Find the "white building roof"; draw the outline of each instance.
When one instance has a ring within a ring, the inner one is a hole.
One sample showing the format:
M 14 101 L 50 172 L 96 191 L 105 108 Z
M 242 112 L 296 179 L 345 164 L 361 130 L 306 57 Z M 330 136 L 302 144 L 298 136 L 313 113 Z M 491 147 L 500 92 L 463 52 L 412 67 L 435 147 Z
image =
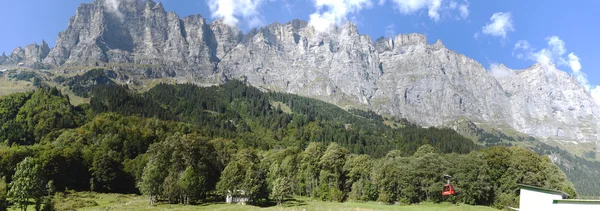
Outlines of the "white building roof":
M 520 192 L 520 198 L 519 202 L 520 208 L 509 208 L 513 210 L 526 211 L 536 211 L 540 210 L 547 211 L 600 211 L 600 200 L 565 199 L 569 196 L 566 192 L 543 188 L 520 184 L 521 189 Z
M 555 190 L 551 189 L 544 188 L 528 185 L 523 184 L 519 184 L 522 190 L 523 189 L 533 190 L 534 191 L 547 193 L 552 194 L 558 194 L 562 196 L 563 198 L 564 199 L 570 197 L 570 195 L 562 191 Z

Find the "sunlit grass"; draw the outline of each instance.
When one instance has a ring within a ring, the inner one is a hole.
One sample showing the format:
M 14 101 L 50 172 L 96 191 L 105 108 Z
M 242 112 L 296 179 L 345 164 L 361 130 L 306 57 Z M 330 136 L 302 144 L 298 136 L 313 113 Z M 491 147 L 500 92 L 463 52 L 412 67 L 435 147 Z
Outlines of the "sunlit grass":
M 286 201 L 283 205 L 275 205 L 263 207 L 248 205 L 236 205 L 221 203 L 212 203 L 196 205 L 167 204 L 163 202 L 158 202 L 153 205 L 149 205 L 147 197 L 143 196 L 128 194 L 105 194 L 85 192 L 79 192 L 68 195 L 57 202 L 56 207 L 61 210 L 82 210 L 89 211 L 122 210 L 129 211 L 138 210 L 142 211 L 149 210 L 188 211 L 195 210 L 204 210 L 227 211 L 242 210 L 255 211 L 253 210 L 268 211 L 282 210 L 291 211 L 329 211 L 344 210 L 367 211 L 393 210 L 404 211 L 414 210 L 419 211 L 494 211 L 495 209 L 488 207 L 459 204 L 441 203 L 443 204 L 426 203 L 411 205 L 390 205 L 373 202 L 347 202 L 343 203 L 325 202 L 302 197 Z M 18 210 L 15 206 L 8 210 Z M 33 210 L 33 204 L 27 210 Z

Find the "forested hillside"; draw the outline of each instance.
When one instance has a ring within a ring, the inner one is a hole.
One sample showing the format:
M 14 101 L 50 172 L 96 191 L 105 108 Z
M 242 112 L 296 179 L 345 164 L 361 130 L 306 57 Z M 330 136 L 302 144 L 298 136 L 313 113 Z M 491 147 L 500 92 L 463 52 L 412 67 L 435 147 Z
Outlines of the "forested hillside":
M 161 84 L 145 93 L 137 93 L 123 86 L 106 83 L 91 89 L 90 105 L 72 106 L 67 97 L 54 88 L 41 88 L 34 92 L 9 95 L 0 99 L 0 137 L 3 142 L 0 148 L 0 175 L 10 187 L 0 187 L 0 197 L 8 195 L 13 203 L 23 203 L 24 198 L 32 198 L 40 203 L 51 204 L 51 195 L 56 191 L 70 190 L 145 194 L 154 201 L 159 200 L 171 203 L 198 203 L 222 199 L 228 193 L 247 195 L 259 203 L 269 198 L 278 202 L 293 194 L 331 201 L 360 200 L 375 200 L 387 203 L 417 203 L 423 201 L 449 201 L 503 207 L 517 203 L 517 184 L 522 183 L 563 190 L 576 197 L 575 190 L 564 174 L 546 158 L 519 147 L 498 147 L 482 149 L 472 141 L 449 129 L 423 128 L 404 122 L 399 127 L 393 128 L 383 124 L 382 117 L 372 112 L 350 111 L 319 101 L 288 94 L 266 93 L 236 80 L 220 86 L 202 87 L 188 84 L 176 85 Z M 445 198 L 440 197 L 444 174 L 451 174 L 458 193 L 455 197 Z M 15 181 L 35 181 L 33 185 Z M 15 192 L 19 188 L 27 191 Z
M 406 155 L 411 155 L 420 145 L 429 144 L 444 153 L 466 153 L 479 147 L 450 129 L 422 128 L 415 125 L 408 125 L 399 129 L 393 129 L 384 125 L 379 119 L 354 115 L 336 106 L 312 99 L 291 95 L 275 93 L 266 93 L 237 81 L 233 81 L 221 86 L 202 88 L 191 84 L 175 85 L 160 84 L 142 95 L 129 90 L 123 86 L 106 86 L 96 89 L 90 103 L 92 110 L 96 113 L 113 112 L 125 115 L 138 115 L 144 117 L 155 117 L 165 120 L 176 120 L 196 125 L 208 136 L 230 138 L 234 139 L 244 147 L 266 149 L 290 146 L 304 147 L 310 142 L 322 142 L 326 144 L 336 142 L 350 149 L 352 153 L 367 154 L 377 157 L 384 156 L 390 149 L 397 149 Z M 273 106 L 273 102 L 282 102 L 291 108 L 292 113 L 286 113 L 279 107 Z
M 548 155 L 553 161 L 568 177 L 570 181 L 574 184 L 577 189 L 578 193 L 584 196 L 600 196 L 600 180 L 598 179 L 600 175 L 600 162 L 587 160 L 569 153 L 568 152 L 557 147 L 553 147 L 543 143 L 539 143 L 532 149 L 536 152 L 542 155 Z

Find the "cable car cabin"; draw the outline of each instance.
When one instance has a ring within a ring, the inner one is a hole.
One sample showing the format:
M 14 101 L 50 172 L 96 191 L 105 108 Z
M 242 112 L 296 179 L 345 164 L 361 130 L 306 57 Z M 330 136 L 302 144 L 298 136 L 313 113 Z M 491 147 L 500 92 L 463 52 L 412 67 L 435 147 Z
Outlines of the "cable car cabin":
M 447 196 L 454 195 L 455 193 L 455 191 L 452 186 L 453 185 L 447 184 L 443 186 L 442 195 L 443 196 Z

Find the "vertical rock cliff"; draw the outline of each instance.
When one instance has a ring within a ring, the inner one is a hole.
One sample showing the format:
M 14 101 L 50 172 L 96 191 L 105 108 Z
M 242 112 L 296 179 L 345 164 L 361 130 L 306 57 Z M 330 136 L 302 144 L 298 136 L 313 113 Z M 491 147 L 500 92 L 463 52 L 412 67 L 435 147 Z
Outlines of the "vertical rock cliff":
M 181 18 L 175 13 L 165 11 L 163 5 L 150 0 L 122 0 L 118 8 L 109 8 L 104 0 L 98 0 L 78 7 L 67 28 L 59 34 L 55 46 L 50 50 L 45 42 L 15 49 L 10 55 L 0 55 L 0 64 L 23 64 L 30 67 L 87 66 L 107 66 L 147 77 L 176 77 L 198 82 L 220 83 L 232 79 L 242 79 L 255 86 L 317 98 L 348 108 L 370 109 L 382 114 L 388 114 L 404 118 L 424 126 L 441 126 L 463 118 L 495 127 L 508 127 L 537 137 L 561 141 L 590 142 L 600 143 L 600 109 L 588 92 L 569 75 L 550 65 L 536 65 L 524 70 L 509 70 L 512 74 L 502 78 L 494 78 L 476 61 L 446 48 L 439 40 L 431 45 L 422 34 L 406 34 L 375 40 L 359 33 L 356 25 L 349 22 L 326 32 L 318 33 L 303 20 L 294 20 L 287 23 L 274 23 L 245 33 L 218 20 L 208 23 L 200 14 Z

